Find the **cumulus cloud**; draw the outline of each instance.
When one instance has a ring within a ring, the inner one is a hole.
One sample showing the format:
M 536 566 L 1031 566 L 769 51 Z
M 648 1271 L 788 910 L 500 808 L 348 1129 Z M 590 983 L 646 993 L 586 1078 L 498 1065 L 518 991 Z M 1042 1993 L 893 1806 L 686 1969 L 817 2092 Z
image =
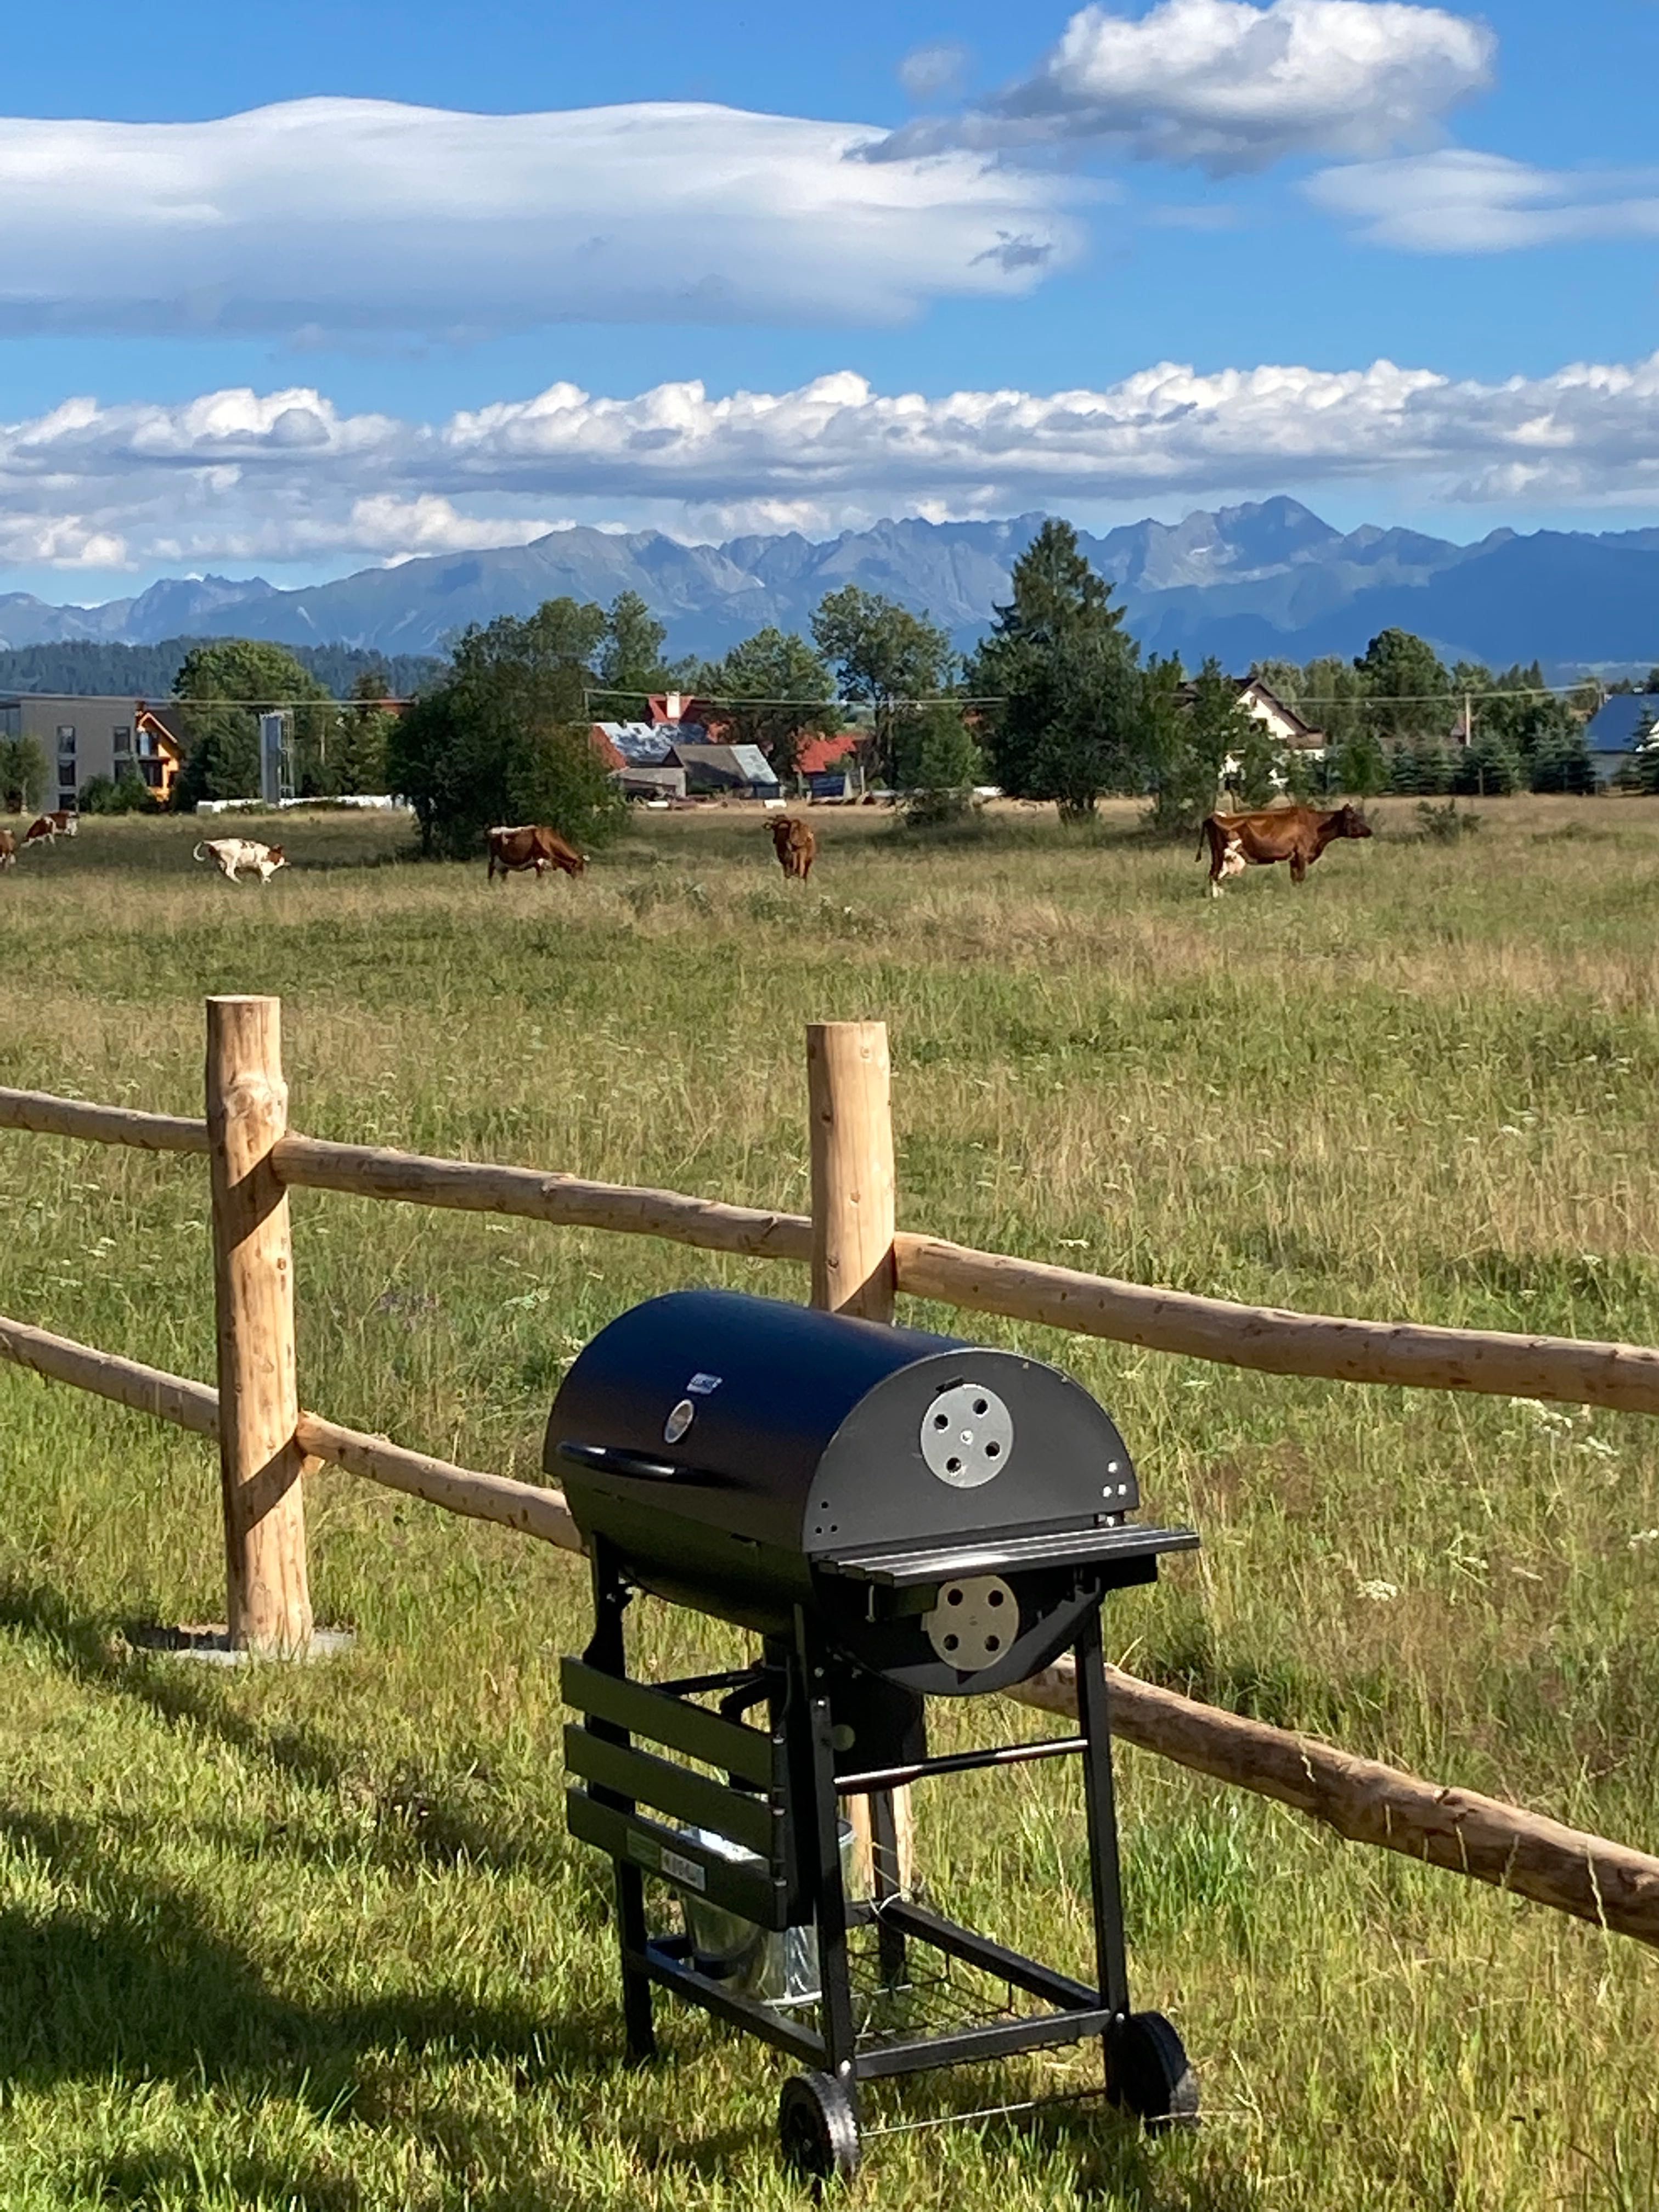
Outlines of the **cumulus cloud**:
M 1085 514 L 1127 503 L 1385 481 L 1392 495 L 1408 482 L 1426 499 L 1626 505 L 1659 497 L 1659 355 L 1632 365 L 1576 365 L 1546 376 L 1480 383 L 1385 362 L 1337 373 L 1289 365 L 1200 373 L 1162 363 L 1100 390 L 881 394 L 849 371 L 790 391 L 711 396 L 699 382 L 665 385 L 631 398 L 595 396 L 568 383 L 424 424 L 380 414 L 343 415 L 316 390 L 221 391 L 175 407 L 69 402 L 42 417 L 0 428 L 0 561 L 74 567 L 237 561 L 328 562 L 523 542 L 562 520 L 625 520 L 692 538 L 746 528 L 829 531 L 892 513 L 981 516 L 1040 504 Z
M 1429 139 L 1449 109 L 1489 82 L 1496 40 L 1483 25 L 1440 9 L 1386 0 L 1162 0 L 1137 19 L 1091 4 L 1078 13 L 1034 71 L 979 108 L 956 118 L 919 120 L 890 135 L 876 150 L 879 157 L 905 160 L 951 148 L 999 149 L 1092 144 L 1141 159 L 1201 167 L 1215 173 L 1260 169 L 1294 155 L 1378 156 Z
M 356 100 L 319 97 L 197 124 L 13 118 L 0 123 L 0 333 L 41 331 L 300 334 L 319 342 L 349 332 L 464 336 L 575 319 L 873 323 L 901 321 L 938 295 L 1019 294 L 1078 247 L 1060 184 L 960 151 L 936 159 L 873 164 L 860 157 L 883 135 L 872 127 L 757 114 L 709 105 L 651 104 L 520 115 L 478 115 Z M 1029 242 L 1030 255 L 1012 261 L 998 249 L 1010 238 Z
M 1368 242 L 1416 252 L 1489 252 L 1601 238 L 1659 236 L 1659 171 L 1562 172 L 1542 169 L 1499 155 L 1449 148 L 1424 155 L 1338 167 L 1310 179 L 1305 189 L 1319 206 L 1357 222 Z

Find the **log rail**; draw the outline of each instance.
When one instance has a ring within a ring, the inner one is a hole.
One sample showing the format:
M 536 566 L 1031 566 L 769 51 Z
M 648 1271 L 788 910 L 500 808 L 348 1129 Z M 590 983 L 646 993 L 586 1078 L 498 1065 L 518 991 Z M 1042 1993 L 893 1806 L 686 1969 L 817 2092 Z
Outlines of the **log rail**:
M 263 1449 L 309 1473 L 325 1462 L 398 1492 L 576 1553 L 580 1534 L 558 1491 L 455 1466 L 306 1412 L 292 1395 L 292 1293 L 284 1194 L 293 1186 L 671 1240 L 693 1248 L 810 1265 L 816 1303 L 890 1319 L 894 1292 L 1238 1368 L 1345 1382 L 1513 1395 L 1659 1413 L 1659 1351 L 1637 1346 L 1293 1313 L 1119 1281 L 895 1230 L 884 1034 L 878 1024 L 821 1024 L 810 1037 L 815 1212 L 802 1216 L 537 1171 L 332 1142 L 289 1133 L 279 1099 L 240 1168 L 209 1121 L 0 1087 L 0 1127 L 210 1159 L 222 1381 L 234 1413 L 222 1422 L 222 1391 L 0 1316 L 0 1359 L 219 1442 L 225 1466 L 231 1613 L 247 1649 L 283 1653 L 310 1634 L 298 1486 L 270 1480 Z M 1283 1804 L 1344 1836 L 1476 1879 L 1659 1948 L 1659 1859 L 1474 1792 L 1444 1787 L 1309 1738 L 1212 1707 L 1109 1668 L 1113 1727 L 1126 1740 L 1174 1762 Z M 210 1001 L 210 1096 L 240 1112 L 281 1091 L 275 1048 L 242 1068 L 227 1038 L 275 1031 L 274 1000 Z M 1010 1693 L 1037 1709 L 1073 1716 L 1076 1686 L 1066 1662 Z M 264 1619 L 267 1556 L 287 1592 Z M 285 1437 L 249 1430 L 250 1401 Z

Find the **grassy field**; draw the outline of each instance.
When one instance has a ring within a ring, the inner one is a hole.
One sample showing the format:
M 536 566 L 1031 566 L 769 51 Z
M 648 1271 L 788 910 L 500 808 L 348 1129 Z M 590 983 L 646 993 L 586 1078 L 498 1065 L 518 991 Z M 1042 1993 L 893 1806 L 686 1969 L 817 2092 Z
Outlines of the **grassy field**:
M 1490 803 L 1478 834 L 1442 844 L 1384 805 L 1376 841 L 1329 852 L 1302 891 L 1261 871 L 1212 906 L 1191 854 L 1143 843 L 1127 814 L 1075 835 L 1012 815 L 980 839 L 923 849 L 863 813 L 825 817 L 811 886 L 785 886 L 758 824 L 734 815 L 653 817 L 582 879 L 486 888 L 483 871 L 404 862 L 393 824 L 320 817 L 283 824 L 295 865 L 262 891 L 191 865 L 191 823 L 98 823 L 0 878 L 7 973 L 0 1081 L 198 1113 L 204 993 L 280 992 L 295 1126 L 314 1133 L 525 1163 L 797 1209 L 805 1205 L 804 1022 L 878 1014 L 890 1024 L 905 1225 L 1186 1288 L 1319 1310 L 1654 1340 L 1659 1334 L 1659 812 L 1632 801 Z M 660 2067 L 623 2069 L 605 1869 L 563 1837 L 556 1660 L 583 1637 L 584 1581 L 569 1559 L 327 1474 L 309 1494 L 318 1615 L 357 1631 L 350 1656 L 307 1669 L 208 1670 L 135 1649 L 137 1626 L 223 1616 L 215 1462 L 197 1441 L 0 1368 L 0 2205 L 175 2208 L 752 2208 L 799 2202 L 774 2163 L 778 2061 L 665 2005 Z M 1204 2075 L 1208 2125 L 1150 2145 L 1097 2107 L 877 2140 L 851 2203 L 904 2208 L 1121 2206 L 1143 2212 L 1522 2212 L 1659 2204 L 1658 1970 L 1650 1954 L 1471 1884 L 1335 1842 L 1278 1811 L 1129 1751 L 1120 1763 L 1136 2000 L 1176 2017 Z M 1650 1848 L 1659 1844 L 1659 1431 L 1638 1419 L 1257 1377 L 992 1322 L 983 1333 L 1063 1362 L 1115 1411 L 1155 1514 L 1195 1522 L 1205 1547 L 1109 1615 L 1115 1653 L 1145 1674 Z M 661 1287 L 703 1279 L 804 1296 L 799 1273 L 630 1240 L 295 1194 L 302 1394 L 319 1411 L 477 1466 L 532 1474 L 547 1404 L 569 1356 L 611 1314 Z M 204 1166 L 0 1135 L 0 1310 L 189 1374 L 213 1373 Z M 968 1919 L 1085 1970 L 1081 1827 L 1069 1771 L 1050 1765 L 933 1788 L 919 1808 L 924 1877 Z M 878 2124 L 1092 2081 L 1087 2054 L 929 2082 L 873 2103 Z M 1030 1720 L 972 1703 L 939 1713 L 939 1741 L 989 1740 Z

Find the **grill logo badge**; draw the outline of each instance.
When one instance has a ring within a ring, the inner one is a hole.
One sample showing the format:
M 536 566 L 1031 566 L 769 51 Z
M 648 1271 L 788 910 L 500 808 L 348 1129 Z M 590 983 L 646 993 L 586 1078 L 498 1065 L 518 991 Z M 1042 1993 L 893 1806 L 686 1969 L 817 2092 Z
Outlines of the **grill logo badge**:
M 664 1441 L 670 1445 L 677 1444 L 688 1432 L 696 1417 L 696 1407 L 690 1398 L 684 1398 L 677 1403 L 668 1416 L 663 1430 Z

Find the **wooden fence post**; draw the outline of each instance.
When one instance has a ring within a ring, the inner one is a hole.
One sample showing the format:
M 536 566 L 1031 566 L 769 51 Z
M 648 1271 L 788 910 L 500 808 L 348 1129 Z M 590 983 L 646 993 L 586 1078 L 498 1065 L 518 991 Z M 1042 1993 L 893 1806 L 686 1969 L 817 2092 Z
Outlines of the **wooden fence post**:
M 267 1656 L 294 1656 L 305 1652 L 312 1636 L 301 1479 L 305 1459 L 295 1434 L 298 1414 L 292 1256 L 288 1199 L 270 1155 L 287 1127 L 287 1091 L 281 1061 L 280 1000 L 273 997 L 220 996 L 207 999 L 206 1110 L 211 1179 L 221 1462 L 228 1577 L 229 1640 L 233 1648 Z
M 823 1309 L 885 1323 L 893 1321 L 895 1304 L 896 1174 L 890 1109 L 889 1050 L 885 1024 L 878 1021 L 810 1024 L 807 1031 L 812 1239 L 811 1303 Z M 871 1795 L 860 1795 L 847 1806 L 854 1832 L 858 1880 L 878 1895 L 911 1888 L 914 1852 L 909 1791 L 891 1792 L 893 1864 L 884 1866 L 876 1850 L 873 1828 L 882 1814 Z

